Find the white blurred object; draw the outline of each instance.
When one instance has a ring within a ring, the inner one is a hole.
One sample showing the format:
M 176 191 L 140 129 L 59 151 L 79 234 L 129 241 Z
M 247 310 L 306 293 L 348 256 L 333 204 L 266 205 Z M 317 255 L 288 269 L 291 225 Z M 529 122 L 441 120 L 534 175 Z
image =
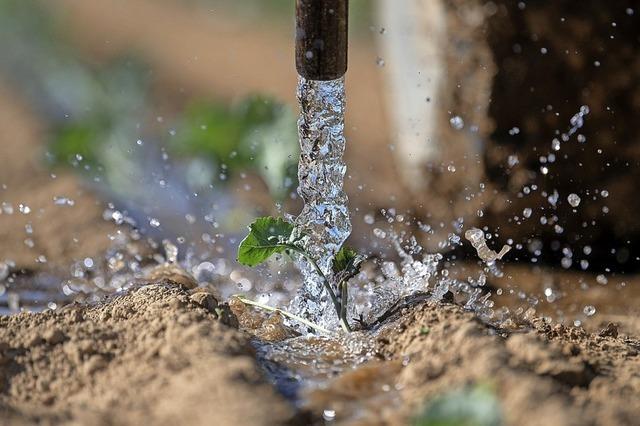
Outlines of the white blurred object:
M 391 119 L 396 148 L 395 152 L 403 166 L 399 170 L 405 182 L 416 192 L 424 187 L 426 178 L 422 170 L 425 164 L 438 158 L 439 154 L 436 137 L 437 121 L 441 105 L 440 98 L 443 87 L 443 74 L 446 68 L 445 59 L 442 54 L 442 46 L 446 44 L 446 19 L 444 4 L 438 0 L 405 0 L 400 7 L 397 0 L 378 0 L 378 21 L 380 26 L 386 30 L 380 38 L 380 47 L 385 63 L 386 91 L 390 107 L 388 113 Z
M 494 75 L 496 70 L 486 31 L 488 19 L 495 13 L 495 7 L 487 7 L 482 0 L 378 0 L 378 23 L 384 30 L 378 40 L 379 54 L 386 62 L 383 70 L 386 83 L 387 109 L 393 130 L 395 163 L 405 186 L 413 193 L 419 204 L 428 201 L 433 205 L 435 194 L 444 194 L 441 210 L 449 210 L 449 196 L 478 185 L 484 178 L 483 154 L 484 142 L 493 131 L 493 123 L 488 114 Z M 462 203 L 453 207 L 456 216 L 473 216 L 482 203 L 477 196 L 473 203 Z M 446 184 L 442 189 L 437 177 L 447 172 L 458 172 L 454 180 L 449 176 Z

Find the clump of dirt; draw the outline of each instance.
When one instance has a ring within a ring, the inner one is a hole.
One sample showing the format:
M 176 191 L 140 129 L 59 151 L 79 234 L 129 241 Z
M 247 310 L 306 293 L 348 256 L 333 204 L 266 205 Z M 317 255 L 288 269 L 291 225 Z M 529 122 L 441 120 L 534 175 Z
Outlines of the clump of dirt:
M 65 423 L 92 424 L 284 424 L 294 419 L 295 411 L 265 380 L 255 360 L 255 354 L 247 335 L 233 327 L 237 322 L 226 306 L 219 304 L 213 295 L 197 289 L 191 291 L 166 280 L 139 286 L 123 294 L 112 296 L 103 303 L 92 305 L 73 304 L 57 311 L 0 317 L 0 418 L 11 424 L 42 424 Z

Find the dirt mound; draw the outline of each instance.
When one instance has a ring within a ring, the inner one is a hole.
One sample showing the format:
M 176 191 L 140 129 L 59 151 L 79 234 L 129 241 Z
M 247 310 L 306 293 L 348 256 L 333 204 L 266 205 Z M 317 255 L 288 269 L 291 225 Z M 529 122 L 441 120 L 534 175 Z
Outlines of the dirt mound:
M 578 328 L 548 325 L 544 320 L 535 320 L 531 332 L 510 335 L 486 326 L 473 315 L 454 305 L 424 303 L 412 309 L 406 309 L 399 313 L 396 320 L 385 325 L 378 340 L 381 354 L 393 359 L 401 359 L 406 365 L 398 375 L 395 385 L 403 402 L 401 418 L 410 418 L 420 411 L 428 400 L 458 389 L 479 384 L 487 384 L 494 389 L 506 424 L 535 425 L 633 424 L 640 413 L 640 403 L 637 398 L 640 393 L 640 341 L 619 334 L 614 324 L 595 335 Z
M 57 311 L 0 318 L 0 424 L 189 424 L 232 424 L 267 425 L 319 423 L 322 415 L 338 424 L 408 424 L 427 409 L 430 415 L 450 405 L 492 413 L 493 424 L 522 425 L 631 425 L 640 414 L 640 340 L 624 335 L 613 323 L 596 333 L 534 319 L 530 332 L 510 333 L 487 325 L 458 305 L 444 303 L 414 302 L 388 316 L 372 335 L 362 336 L 378 357 L 352 367 L 338 368 L 318 385 L 305 388 L 297 398 L 305 412 L 297 411 L 264 379 L 247 333 L 236 329 L 238 319 L 210 293 L 198 288 L 189 291 L 168 280 L 143 285 L 94 305 L 70 305 Z M 313 368 L 314 362 L 331 356 L 331 339 L 325 347 L 300 365 L 284 365 L 294 382 L 299 368 Z M 290 336 L 282 333 L 271 340 L 255 330 L 251 333 L 266 346 L 273 340 L 285 345 Z M 289 345 L 290 352 L 310 349 L 314 340 L 307 340 L 308 348 Z M 265 330 L 276 324 L 270 319 L 261 324 Z M 344 360 L 337 357 L 334 364 L 339 367 Z M 306 341 L 293 338 L 299 346 Z
M 219 306 L 213 296 L 200 290 L 191 293 L 167 281 L 139 287 L 94 306 L 70 305 L 58 311 L 35 314 L 25 313 L 0 319 L 0 424 L 50 424 L 57 423 L 100 424 L 253 424 L 285 424 L 293 418 L 294 411 L 264 379 L 257 366 L 247 335 L 228 325 L 233 322 L 223 306 Z

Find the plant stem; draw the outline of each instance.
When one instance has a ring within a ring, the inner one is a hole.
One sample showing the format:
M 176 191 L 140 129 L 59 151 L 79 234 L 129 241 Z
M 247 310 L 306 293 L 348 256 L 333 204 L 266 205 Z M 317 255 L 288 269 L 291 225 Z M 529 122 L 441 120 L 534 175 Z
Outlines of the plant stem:
M 278 308 L 276 308 L 248 299 L 241 295 L 235 295 L 232 297 L 235 297 L 243 303 L 254 306 L 259 307 L 266 310 L 279 313 L 283 315 L 301 323 L 309 327 L 317 330 L 325 334 L 333 334 L 328 330 L 303 318 Z
M 348 289 L 347 282 L 344 280 L 340 282 L 339 286 L 341 293 L 341 309 L 339 315 L 341 324 L 345 330 L 352 331 L 348 323 L 347 316 Z
M 346 322 L 342 320 L 341 314 L 342 310 L 342 305 L 336 296 L 327 278 L 313 258 L 307 253 L 303 250 L 296 246 L 292 244 L 286 246 L 287 247 L 303 256 L 314 268 L 318 275 L 322 278 L 322 282 L 330 297 L 335 309 L 338 316 L 341 320 L 340 322 L 342 329 L 346 332 L 351 332 L 350 328 Z

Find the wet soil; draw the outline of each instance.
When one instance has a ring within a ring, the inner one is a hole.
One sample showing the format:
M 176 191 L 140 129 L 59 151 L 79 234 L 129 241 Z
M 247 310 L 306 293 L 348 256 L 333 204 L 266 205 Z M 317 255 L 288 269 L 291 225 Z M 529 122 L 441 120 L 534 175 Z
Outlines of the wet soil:
M 301 383 L 296 395 L 282 396 L 270 382 L 275 379 L 258 359 L 255 348 L 276 344 L 288 349 L 293 357 L 281 358 L 280 374 L 287 374 L 292 382 L 319 366 L 313 360 L 340 362 L 344 354 L 336 340 L 315 338 L 305 341 L 291 332 L 283 333 L 281 320 L 272 317 L 243 331 L 249 319 L 236 317 L 231 310 L 204 289 L 188 289 L 168 280 L 139 284 L 128 291 L 92 305 L 72 304 L 58 310 L 34 314 L 24 313 L 0 318 L 0 408 L 2 424 L 191 424 L 240 424 L 265 425 L 322 423 L 322 415 L 329 411 L 337 424 L 409 424 L 432 398 L 475 384 L 489 386 L 495 393 L 504 424 L 533 425 L 633 424 L 640 412 L 640 340 L 619 331 L 614 323 L 595 333 L 533 319 L 529 331 L 511 334 L 483 323 L 455 304 L 413 301 L 391 315 L 367 337 L 358 336 L 372 355 L 366 362 L 346 363 L 310 386 Z M 306 344 L 315 355 L 296 365 L 295 351 L 304 352 Z

